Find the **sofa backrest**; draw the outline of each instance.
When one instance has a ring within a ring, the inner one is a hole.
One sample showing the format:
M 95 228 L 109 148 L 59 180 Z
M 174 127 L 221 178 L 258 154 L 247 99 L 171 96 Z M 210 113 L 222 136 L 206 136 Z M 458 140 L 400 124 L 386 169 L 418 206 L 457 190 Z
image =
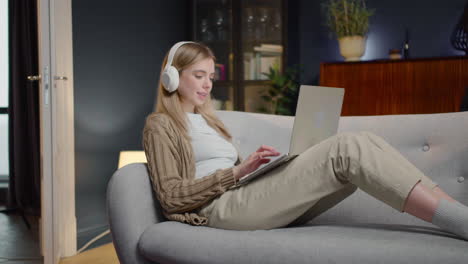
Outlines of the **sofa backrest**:
M 425 174 L 439 184 L 447 193 L 463 203 L 468 205 L 468 112 L 410 115 L 364 116 L 340 117 L 338 132 L 353 131 L 369 131 L 383 138 Z M 218 111 L 217 113 L 231 132 L 240 154 L 244 158 L 255 150 L 262 144 L 272 145 L 282 152 L 287 152 L 294 118 L 289 116 L 285 116 L 229 111 Z M 368 223 L 381 223 L 431 225 L 406 214 L 399 213 L 392 208 L 374 199 L 359 189 L 357 192 L 330 210 L 316 218 L 313 222 Z
M 147 228 L 155 223 L 165 221 L 161 208 L 153 192 L 146 163 L 133 163 L 125 166 L 116 171 L 111 178 L 108 184 L 106 197 L 107 199 L 107 213 L 114 246 L 120 263 L 125 264 L 142 264 L 151 262 L 147 260 L 139 253 L 138 244 L 141 235 Z

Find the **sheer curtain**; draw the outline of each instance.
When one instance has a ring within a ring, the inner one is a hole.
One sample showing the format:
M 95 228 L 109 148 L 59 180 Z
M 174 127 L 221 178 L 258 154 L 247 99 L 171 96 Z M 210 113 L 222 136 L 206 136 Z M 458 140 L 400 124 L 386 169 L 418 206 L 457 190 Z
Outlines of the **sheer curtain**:
M 10 116 L 9 120 L 10 132 L 10 172 L 8 198 L 8 208 L 18 208 L 24 212 L 40 215 L 40 150 L 39 127 L 39 89 L 38 82 L 28 81 L 27 76 L 38 74 L 37 0 L 9 1 L 10 79 L 11 90 L 9 98 Z

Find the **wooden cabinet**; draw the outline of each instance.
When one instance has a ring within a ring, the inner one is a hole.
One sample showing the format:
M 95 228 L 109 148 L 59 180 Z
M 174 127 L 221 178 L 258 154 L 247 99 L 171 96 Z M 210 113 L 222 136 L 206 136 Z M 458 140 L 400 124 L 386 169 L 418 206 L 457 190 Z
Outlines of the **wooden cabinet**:
M 269 86 L 269 82 L 261 72 L 266 72 L 270 65 L 277 63 L 280 68 L 284 68 L 286 43 L 285 30 L 286 12 L 287 0 L 191 0 L 192 24 L 192 39 L 206 44 L 213 50 L 217 58 L 216 67 L 218 77 L 213 86 L 212 97 L 219 100 L 222 109 L 256 112 L 262 104 L 259 93 Z
M 404 60 L 386 60 L 359 62 L 321 63 L 320 72 L 320 85 L 324 86 L 345 88 L 345 94 L 342 112 L 342 116 L 376 115 L 409 114 L 439 113 L 459 111 L 462 98 L 468 85 L 468 57 L 449 57 L 445 58 L 431 58 Z

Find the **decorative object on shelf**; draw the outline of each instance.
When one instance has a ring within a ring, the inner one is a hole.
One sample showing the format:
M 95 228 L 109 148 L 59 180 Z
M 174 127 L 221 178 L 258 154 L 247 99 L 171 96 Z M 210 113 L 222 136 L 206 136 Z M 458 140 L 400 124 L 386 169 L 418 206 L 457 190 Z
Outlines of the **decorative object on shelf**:
M 214 39 L 214 34 L 211 32 L 208 20 L 207 18 L 203 18 L 200 22 L 200 32 L 201 40 L 206 42 L 213 41 Z
M 222 81 L 226 80 L 225 64 L 215 64 L 215 80 L 218 81 Z
M 346 61 L 359 61 L 365 51 L 366 37 L 369 27 L 369 19 L 374 13 L 374 11 L 367 8 L 364 0 L 328 0 L 323 4 L 326 16 L 326 23 L 329 28 L 337 37 L 339 42 L 340 52 Z
M 407 29 L 405 29 L 405 42 L 403 48 L 403 57 L 404 59 L 408 59 L 410 58 L 410 54 L 409 52 L 410 48 L 409 39 L 409 30 Z
M 280 12 L 278 8 L 274 8 L 273 10 L 272 8 L 272 26 L 268 28 L 270 28 L 270 32 L 269 34 L 272 38 L 274 41 L 280 40 L 281 36 L 280 37 L 282 24 L 281 16 Z
M 226 16 L 222 9 L 216 9 L 214 13 L 214 22 L 216 30 L 217 40 L 225 41 L 227 38 L 227 32 L 226 27 L 227 25 Z
M 268 27 L 271 26 L 270 23 L 270 18 L 269 9 L 267 8 L 258 8 L 257 25 L 257 29 L 256 38 L 259 39 L 266 39 L 268 34 Z
M 345 59 L 345 61 L 359 61 L 362 56 L 363 56 L 365 52 L 366 42 L 366 37 L 364 36 L 360 36 L 354 35 L 356 36 L 348 36 L 342 37 L 338 39 L 339 43 L 339 47 L 340 53 Z
M 389 52 L 389 58 L 393 60 L 400 59 L 402 58 L 401 54 L 401 50 L 399 49 L 390 49 Z
M 247 39 L 254 39 L 255 37 L 255 30 L 256 32 L 255 25 L 255 18 L 254 9 L 250 7 L 249 8 L 245 8 L 245 15 L 244 15 L 246 31 L 246 35 Z
M 283 50 L 283 46 L 274 44 L 260 44 L 262 45 L 253 47 L 253 52 L 244 52 L 244 80 L 266 80 L 269 78 L 264 74 L 268 74 L 271 67 L 278 65 L 280 72 L 281 70 L 281 62 Z
M 451 41 L 452 45 L 455 49 L 460 50 L 465 52 L 465 55 L 468 55 L 468 1 L 465 6 L 464 11 L 456 27 L 451 36 Z
M 269 88 L 261 93 L 261 98 L 270 105 L 270 109 L 263 107 L 258 108 L 259 112 L 281 115 L 295 115 L 296 108 L 299 92 L 300 83 L 299 78 L 302 66 L 296 65 L 291 67 L 287 67 L 284 74 L 280 71 L 278 67 L 271 67 L 268 73 L 263 74 L 267 76 L 271 83 Z

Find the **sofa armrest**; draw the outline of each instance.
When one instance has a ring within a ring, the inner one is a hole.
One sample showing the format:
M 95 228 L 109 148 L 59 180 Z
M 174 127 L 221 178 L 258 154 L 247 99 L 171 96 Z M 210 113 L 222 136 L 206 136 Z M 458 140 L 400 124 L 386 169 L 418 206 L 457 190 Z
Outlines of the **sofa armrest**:
M 149 176 L 147 167 L 145 163 L 134 163 L 123 167 L 116 171 L 109 182 L 107 188 L 107 213 L 114 246 L 120 262 L 124 264 L 147 263 L 151 263 L 145 260 L 138 250 L 138 242 L 141 235 L 147 227 L 159 222 L 165 221 L 161 208 L 154 196 Z

